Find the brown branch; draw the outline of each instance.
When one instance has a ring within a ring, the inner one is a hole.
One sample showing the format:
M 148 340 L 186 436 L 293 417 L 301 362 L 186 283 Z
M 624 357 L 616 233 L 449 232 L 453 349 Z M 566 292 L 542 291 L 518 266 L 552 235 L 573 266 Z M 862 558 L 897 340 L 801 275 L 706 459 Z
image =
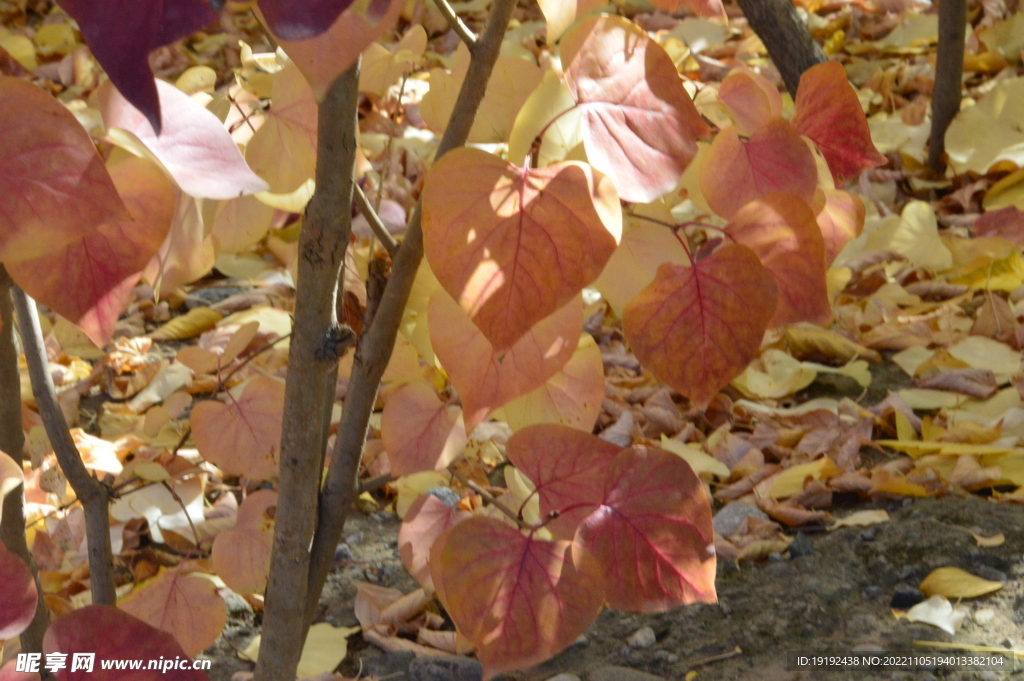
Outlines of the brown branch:
M 45 430 L 64 474 L 83 507 L 85 516 L 92 597 L 93 604 L 115 605 L 116 599 L 109 521 L 109 488 L 88 472 L 77 449 L 58 401 L 50 372 L 37 310 L 34 301 L 18 287 L 12 288 L 27 365 L 33 392 Z
M 377 238 L 381 240 L 382 244 L 389 254 L 393 256 L 399 245 L 383 223 L 378 214 L 370 204 L 368 199 L 362 189 L 358 184 L 353 184 L 354 198 L 359 210 L 366 219 Z
M 796 9 L 790 0 L 737 0 L 751 27 L 764 44 L 774 64 L 780 73 L 788 91 L 795 98 L 801 74 L 813 65 L 826 61 L 826 56 L 798 15 Z
M 434 0 L 437 7 L 448 23 L 451 28 L 468 47 L 472 48 L 477 43 L 478 38 L 468 26 L 459 18 L 454 10 L 447 0 Z
M 320 593 L 332 564 L 334 552 L 342 533 L 347 513 L 356 495 L 356 482 L 362 450 L 382 375 L 390 359 L 400 323 L 423 253 L 423 239 L 421 225 L 421 205 L 417 205 L 413 213 L 409 229 L 394 259 L 392 273 L 372 322 L 364 332 L 357 346 L 350 381 L 326 482 L 320 496 L 319 523 L 313 544 L 305 616 L 305 628 L 309 626 L 316 613 Z M 465 144 L 498 55 L 516 0 L 494 0 L 484 32 L 470 49 L 471 61 L 451 118 L 436 155 L 438 159 L 451 150 Z
M 938 7 L 939 31 L 937 52 L 935 85 L 932 103 L 932 121 L 930 134 L 928 166 L 933 171 L 940 174 L 945 168 L 945 134 L 949 125 L 960 109 L 962 98 L 963 76 L 963 65 L 967 16 L 966 0 L 942 0 Z
M 451 475 L 465 486 L 480 496 L 489 503 L 514 522 L 521 530 L 530 530 L 534 528 L 531 525 L 523 521 L 518 514 L 506 506 L 484 488 L 471 480 L 459 471 L 453 465 L 448 468 Z
M 280 459 L 279 503 L 277 515 L 260 655 L 255 670 L 255 681 L 294 680 L 305 633 L 299 624 L 304 620 L 310 547 L 316 527 L 317 498 L 335 388 L 338 359 L 352 336 L 352 330 L 339 326 L 336 311 L 338 284 L 350 235 L 354 168 L 356 155 L 359 66 L 358 61 L 333 83 L 319 107 L 316 190 L 307 208 L 299 243 L 299 267 L 293 330 L 289 353 Z
M 13 284 L 4 266 L 0 264 L 0 357 L 0 450 L 10 456 L 20 467 L 23 462 L 24 436 L 21 409 L 21 392 L 17 344 L 11 295 Z M 29 626 L 21 635 L 21 648 L 23 652 L 42 652 L 42 640 L 49 623 L 49 616 L 44 603 L 37 567 L 26 543 L 24 504 L 24 485 L 13 490 L 4 498 L 0 523 L 0 540 L 7 549 L 24 560 L 31 570 L 39 596 L 35 615 Z

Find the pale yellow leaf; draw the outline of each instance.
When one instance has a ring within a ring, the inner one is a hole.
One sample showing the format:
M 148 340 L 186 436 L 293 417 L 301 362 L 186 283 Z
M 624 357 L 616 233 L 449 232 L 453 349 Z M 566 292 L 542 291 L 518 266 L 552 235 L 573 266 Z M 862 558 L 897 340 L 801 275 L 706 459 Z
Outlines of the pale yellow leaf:
M 886 522 L 890 519 L 888 513 L 883 509 L 868 510 L 858 511 L 837 520 L 828 530 L 833 530 L 844 527 L 866 526 Z
M 925 594 L 929 596 L 941 595 L 950 598 L 971 598 L 994 592 L 1002 588 L 1004 583 L 983 579 L 958 568 L 952 567 L 944 567 L 932 571 L 921 583 L 918 588 Z

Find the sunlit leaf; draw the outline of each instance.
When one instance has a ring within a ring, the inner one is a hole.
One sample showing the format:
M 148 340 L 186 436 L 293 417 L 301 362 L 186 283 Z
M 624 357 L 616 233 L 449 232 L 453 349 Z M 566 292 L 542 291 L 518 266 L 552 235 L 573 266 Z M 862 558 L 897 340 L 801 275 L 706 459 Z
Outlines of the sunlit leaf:
M 441 401 L 431 387 L 425 383 L 412 383 L 404 386 L 387 398 L 381 421 L 381 436 L 390 461 L 392 475 L 399 476 L 429 470 L 442 470 L 460 456 L 468 439 L 461 411 L 457 406 L 450 406 Z
M 130 218 L 102 161 L 85 130 L 64 106 L 40 88 L 17 78 L 0 76 L 0 125 L 4 132 L 0 140 L 0 177 L 4 190 L 0 197 L 0 261 L 8 262 L 38 257 L 68 244 L 88 234 L 100 224 Z
M 111 166 L 111 176 L 132 216 L 132 221 L 107 222 L 80 239 L 38 258 L 8 264 L 8 270 L 14 280 L 35 299 L 78 325 L 97 346 L 103 347 L 110 341 L 118 318 L 130 300 L 132 290 L 150 259 L 161 246 L 171 226 L 176 204 L 175 189 L 155 163 L 139 158 L 129 158 Z
M 24 474 L 20 465 L 11 457 L 4 452 L 0 450 L 0 514 L 2 514 L 3 501 L 6 496 L 24 482 Z
M 211 557 L 215 571 L 229 588 L 241 594 L 262 593 L 266 586 L 269 572 L 278 494 L 271 490 L 259 490 L 248 496 L 238 509 L 237 521 L 233 527 L 217 535 L 214 540 Z
M 671 12 L 676 12 L 684 3 L 700 16 L 724 16 L 725 12 L 723 7 L 722 0 L 651 0 L 652 4 L 661 9 Z
M 594 622 L 605 599 L 601 568 L 587 550 L 569 541 L 548 542 L 525 536 L 516 528 L 491 518 L 473 517 L 452 528 L 443 549 L 441 567 L 446 609 L 460 632 L 473 643 L 487 679 L 501 672 L 533 666 L 564 650 Z
M 194 657 L 213 644 L 220 635 L 227 621 L 227 607 L 216 586 L 211 579 L 184 571 L 188 563 L 184 562 L 173 568 L 161 570 L 156 576 L 135 585 L 130 593 L 119 601 L 118 607 L 152 626 L 172 634 L 181 646 L 188 657 Z
M 817 214 L 817 222 L 823 238 L 825 250 L 825 261 L 827 265 L 831 264 L 848 241 L 860 235 L 863 229 L 866 211 L 863 201 L 858 197 L 847 192 L 836 190 L 825 190 L 826 202 L 824 208 Z
M 751 135 L 771 119 L 782 115 L 782 99 L 778 89 L 762 76 L 749 69 L 733 69 L 723 81 L 718 89 L 718 100 L 725 105 L 734 120 L 737 129 L 741 135 Z
M 781 191 L 793 194 L 811 204 L 817 184 L 817 169 L 813 154 L 794 127 L 783 118 L 773 118 L 743 141 L 735 128 L 727 128 L 717 135 L 700 167 L 700 188 L 706 202 L 716 213 L 729 219 L 747 203 L 773 191 Z
M 191 425 L 193 438 L 201 455 L 229 475 L 242 475 L 252 479 L 263 480 L 276 476 L 278 471 L 278 458 L 282 429 L 282 413 L 284 402 L 284 385 L 279 381 L 259 375 L 247 383 L 239 396 L 230 398 L 227 404 L 214 400 L 201 401 L 191 412 Z
M 929 596 L 940 595 L 949 598 L 973 598 L 1000 590 L 1004 586 L 1004 582 L 987 580 L 955 567 L 943 567 L 932 571 L 921 583 L 918 588 L 923 593 Z
M 779 293 L 774 278 L 748 247 L 732 244 L 726 244 L 692 267 L 662 265 L 654 281 L 627 306 L 623 316 L 623 329 L 637 358 L 657 376 L 702 408 L 757 355 L 764 332 L 775 311 Z
M 797 131 L 813 140 L 826 159 L 837 186 L 862 170 L 885 164 L 887 160 L 874 146 L 864 113 L 857 94 L 847 80 L 846 71 L 840 62 L 828 61 L 810 68 L 802 73 L 795 102 L 796 110 L 792 123 Z
M 749 247 L 774 277 L 778 286 L 778 304 L 769 325 L 773 327 L 803 321 L 826 325 L 831 321 L 832 313 L 827 293 L 824 247 L 820 229 L 811 208 L 798 197 L 786 193 L 772 192 L 744 206 L 723 229 L 738 244 Z
M 431 588 L 433 584 L 429 563 L 430 551 L 436 539 L 447 529 L 470 517 L 468 512 L 450 507 L 433 494 L 424 494 L 419 497 L 406 512 L 398 536 L 399 551 L 403 562 L 411 575 L 425 588 Z
M 565 31 L 579 18 L 584 16 L 605 3 L 601 0 L 538 0 L 538 4 L 544 15 L 547 25 L 547 43 L 553 45 Z
M 214 216 L 211 231 L 218 254 L 245 252 L 257 244 L 267 233 L 274 215 L 274 209 L 252 196 L 247 196 L 226 201 L 218 208 Z
M 587 156 L 594 167 L 610 176 L 621 198 L 628 201 L 649 202 L 672 189 L 697 151 L 696 141 L 709 132 L 678 76 L 671 57 L 637 25 L 624 18 L 607 16 L 585 20 L 564 37 L 562 44 L 562 61 L 565 66 L 566 82 L 573 97 L 583 111 L 582 124 Z
M 635 446 L 620 453 L 609 467 L 600 507 L 583 521 L 577 531 L 577 540 L 591 550 L 604 569 L 608 605 L 616 609 L 643 612 L 660 612 L 686 603 L 715 601 L 715 558 L 710 505 L 702 483 L 685 461 L 675 455 L 653 447 Z
M 616 247 L 621 233 L 621 208 L 610 180 L 581 163 L 567 162 L 540 169 L 523 169 L 477 149 L 458 149 L 444 156 L 428 174 L 423 195 L 423 231 L 425 254 L 436 277 L 499 352 L 510 349 L 532 326 L 569 302 L 585 286 L 595 280 Z
M 301 40 L 315 37 L 328 29 L 341 14 L 353 4 L 353 0 L 308 0 L 304 2 L 294 2 L 294 0 L 260 0 L 259 5 L 268 27 L 275 35 L 288 40 Z
M 91 51 L 116 88 L 150 121 L 153 130 L 160 131 L 162 115 L 156 84 L 148 62 L 149 53 L 156 48 L 172 43 L 216 21 L 218 17 L 205 0 L 148 0 L 144 2 L 119 0 L 62 0 L 58 3 L 76 22 Z
M 213 236 L 207 233 L 196 199 L 179 191 L 174 220 L 170 230 L 160 248 L 147 265 L 143 273 L 143 278 L 161 291 L 170 290 L 204 276 L 213 267 L 216 257 Z
M 38 595 L 36 584 L 31 572 L 23 560 L 0 543 L 0 572 L 4 577 L 0 584 L 0 640 L 15 638 L 29 626 L 35 614 Z
M 439 291 L 431 298 L 428 308 L 428 321 L 433 349 L 462 400 L 467 432 L 471 430 L 493 410 L 520 396 L 539 388 L 564 365 L 574 353 L 582 326 L 582 306 L 578 297 L 553 314 L 539 322 L 507 352 L 499 353 L 446 292 Z

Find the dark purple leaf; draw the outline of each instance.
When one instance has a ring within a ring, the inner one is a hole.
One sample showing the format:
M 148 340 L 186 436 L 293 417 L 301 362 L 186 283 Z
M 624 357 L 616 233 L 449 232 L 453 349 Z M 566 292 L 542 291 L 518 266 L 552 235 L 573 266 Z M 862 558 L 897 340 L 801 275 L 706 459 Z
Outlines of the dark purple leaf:
M 313 38 L 328 30 L 338 17 L 352 4 L 354 0 L 260 0 L 259 6 L 266 20 L 269 29 L 277 36 L 286 40 L 299 40 Z M 377 0 L 370 7 L 371 14 L 383 4 L 387 5 Z

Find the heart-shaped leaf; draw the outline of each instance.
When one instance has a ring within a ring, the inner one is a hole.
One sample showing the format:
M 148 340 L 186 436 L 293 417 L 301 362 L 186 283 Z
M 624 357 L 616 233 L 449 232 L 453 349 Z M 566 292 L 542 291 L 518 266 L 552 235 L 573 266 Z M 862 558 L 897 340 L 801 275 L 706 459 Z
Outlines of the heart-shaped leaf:
M 441 401 L 427 383 L 410 383 L 388 396 L 381 419 L 381 435 L 391 466 L 391 472 L 396 477 L 429 470 L 442 470 L 462 454 L 468 439 L 461 411 L 457 406 L 450 406 Z
M 40 88 L 16 78 L 0 76 L 0 176 L 4 190 L 0 195 L 0 261 L 7 262 L 35 258 L 62 247 L 88 234 L 101 223 L 131 219 L 110 177 L 87 132 L 64 106 Z
M 414 578 L 425 588 L 432 588 L 433 584 L 429 563 L 430 551 L 436 539 L 446 530 L 470 517 L 471 513 L 451 507 L 432 494 L 423 494 L 409 508 L 404 517 L 398 536 L 399 550 L 404 564 Z
M 8 550 L 0 542 L 0 574 L 4 575 L 0 583 L 0 640 L 15 638 L 29 626 L 36 612 L 38 594 L 35 581 L 29 568 L 21 558 Z
M 486 680 L 501 672 L 529 667 L 548 659 L 569 646 L 592 624 L 603 606 L 604 594 L 601 568 L 590 554 L 579 545 L 568 541 L 549 542 L 525 536 L 516 528 L 498 520 L 477 516 L 451 527 L 441 555 L 440 579 L 444 582 L 445 607 L 460 632 L 474 644 Z
M 464 148 L 447 153 L 430 171 L 423 191 L 423 233 L 425 254 L 436 277 L 499 352 L 509 350 L 531 327 L 572 300 L 584 287 L 595 280 L 616 247 L 621 233 L 621 208 L 611 181 L 585 164 L 570 161 L 540 169 L 520 168 L 481 150 Z
M 825 250 L 825 265 L 830 265 L 848 241 L 860 235 L 864 226 L 866 211 L 864 204 L 858 196 L 839 190 L 825 190 L 826 203 L 817 216 L 817 223 L 822 234 Z M 979 234 L 975 225 L 975 236 Z
M 762 76 L 748 69 L 733 69 L 723 81 L 718 89 L 718 100 L 725 105 L 733 119 L 740 134 L 750 135 L 760 128 L 771 119 L 782 115 L 782 99 L 778 89 Z
M 277 491 L 263 489 L 250 494 L 238 509 L 237 519 L 234 526 L 217 535 L 214 540 L 211 557 L 214 569 L 228 587 L 242 595 L 262 593 L 266 587 L 269 573 L 278 498 Z
M 716 602 L 715 577 L 716 564 L 710 506 L 703 484 L 687 463 L 681 457 L 656 448 L 637 445 L 620 453 L 608 469 L 601 506 L 584 520 L 577 531 L 577 540 L 590 549 L 604 569 L 608 603 L 611 608 L 639 612 L 659 612 L 692 602 Z
M 777 305 L 778 289 L 774 278 L 748 247 L 726 243 L 692 267 L 661 265 L 653 282 L 626 307 L 622 319 L 624 333 L 638 359 L 659 378 L 689 398 L 699 407 L 704 408 L 718 391 L 743 371 L 758 353 L 764 333 Z
M 565 79 L 573 98 L 583 110 L 582 123 L 587 156 L 594 167 L 611 177 L 622 199 L 635 202 L 650 202 L 671 190 L 697 151 L 696 141 L 710 132 L 683 86 L 671 57 L 637 25 L 625 18 L 604 16 L 585 20 L 562 40 L 562 63 L 566 64 Z

